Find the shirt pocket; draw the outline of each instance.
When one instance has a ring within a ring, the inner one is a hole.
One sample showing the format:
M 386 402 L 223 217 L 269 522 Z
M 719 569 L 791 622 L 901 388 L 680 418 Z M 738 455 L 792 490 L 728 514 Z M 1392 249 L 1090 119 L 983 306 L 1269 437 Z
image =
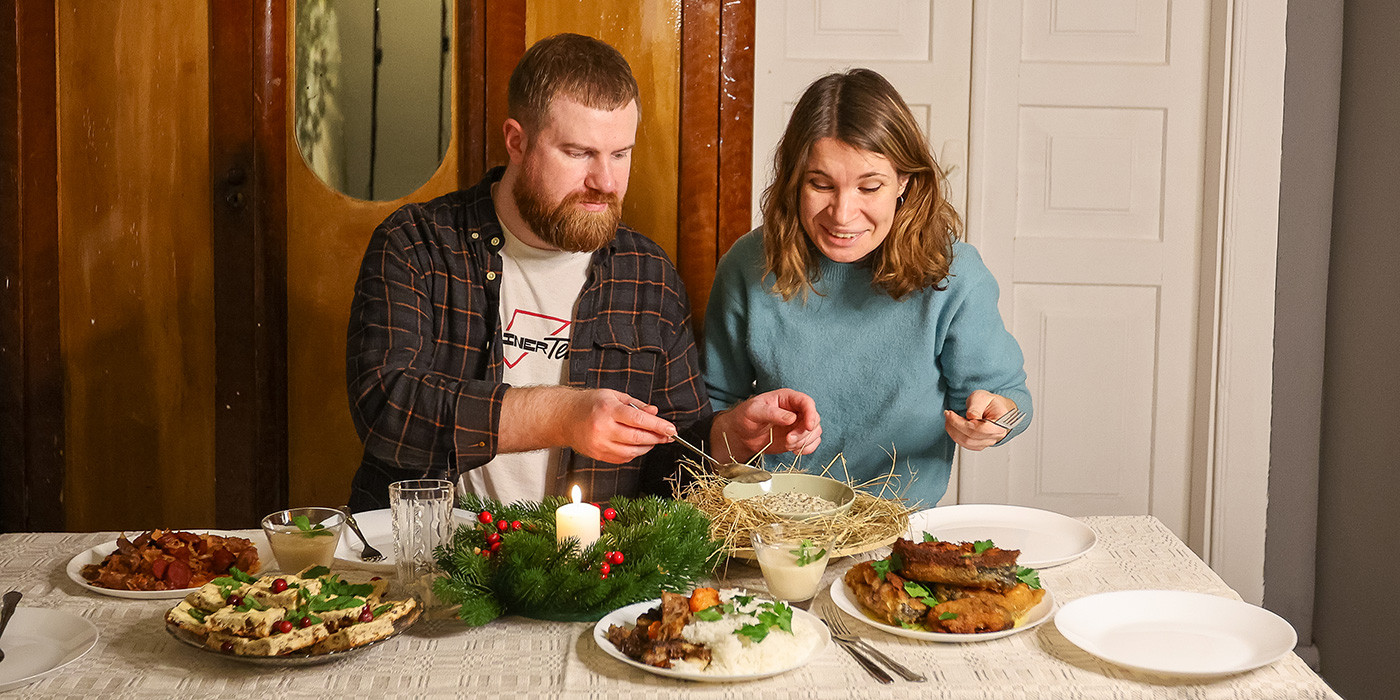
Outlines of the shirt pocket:
M 664 366 L 664 353 L 660 332 L 653 326 L 614 322 L 601 325 L 594 341 L 595 350 L 598 354 L 598 361 L 594 370 L 597 374 L 597 387 L 622 391 L 644 402 L 651 403 L 653 387 L 659 385 L 658 376 Z

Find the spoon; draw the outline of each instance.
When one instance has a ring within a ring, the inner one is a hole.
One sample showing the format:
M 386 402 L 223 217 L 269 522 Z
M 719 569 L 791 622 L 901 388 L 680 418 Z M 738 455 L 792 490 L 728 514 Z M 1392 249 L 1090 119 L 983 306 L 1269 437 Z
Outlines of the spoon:
M 0 609 L 0 635 L 2 635 L 22 595 L 18 590 L 12 590 L 4 595 L 3 600 L 3 609 Z M 3 661 L 4 657 L 3 649 L 0 649 L 0 661 Z
M 713 464 L 718 474 L 724 478 L 741 483 L 761 483 L 772 479 L 772 474 L 762 469 L 739 463 L 721 463 L 697 447 L 691 444 L 676 434 L 673 438 L 678 443 L 696 453 Z M 639 411 L 643 410 L 634 403 L 628 404 Z

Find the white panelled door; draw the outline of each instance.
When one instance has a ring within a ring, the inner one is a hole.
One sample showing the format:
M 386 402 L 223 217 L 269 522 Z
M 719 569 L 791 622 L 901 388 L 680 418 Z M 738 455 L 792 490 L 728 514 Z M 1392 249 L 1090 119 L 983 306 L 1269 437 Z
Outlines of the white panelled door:
M 756 4 L 753 201 L 754 225 L 761 223 L 760 201 L 763 191 L 771 182 L 774 150 L 798 97 L 813 80 L 828 73 L 863 67 L 881 72 L 899 91 L 924 129 L 940 164 L 948 174 L 954 203 L 961 213 L 965 201 L 972 24 L 972 5 L 964 0 L 767 0 Z
M 1072 515 L 1151 513 L 1186 540 L 1191 513 L 1193 422 L 1197 378 L 1201 256 L 1210 20 L 1207 0 L 1010 0 L 978 4 L 972 100 L 969 237 L 982 251 L 1002 287 L 1002 310 L 1024 350 L 1036 416 L 1032 428 L 1005 448 L 964 455 L 960 501 L 1026 504 Z

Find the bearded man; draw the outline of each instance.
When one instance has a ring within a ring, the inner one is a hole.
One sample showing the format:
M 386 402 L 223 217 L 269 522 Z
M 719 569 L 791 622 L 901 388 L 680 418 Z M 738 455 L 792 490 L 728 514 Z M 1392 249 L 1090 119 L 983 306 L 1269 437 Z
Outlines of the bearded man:
M 543 40 L 529 48 L 509 79 L 509 117 L 502 128 L 510 161 L 468 189 L 398 210 L 380 225 L 371 238 L 356 285 L 347 341 L 347 380 L 354 423 L 366 450 L 352 484 L 350 506 L 355 511 L 386 507 L 391 481 L 439 477 L 456 481 L 460 490 L 506 501 L 535 500 L 581 486 L 587 500 L 667 492 L 683 455 L 673 439 L 678 433 L 722 461 L 745 461 L 759 451 L 810 453 L 820 442 L 821 424 L 810 396 L 786 389 L 758 395 L 719 415 L 712 414 L 689 321 L 687 295 L 677 272 L 660 246 L 620 222 L 639 117 L 638 87 L 626 60 L 613 47 L 590 37 L 563 33 Z

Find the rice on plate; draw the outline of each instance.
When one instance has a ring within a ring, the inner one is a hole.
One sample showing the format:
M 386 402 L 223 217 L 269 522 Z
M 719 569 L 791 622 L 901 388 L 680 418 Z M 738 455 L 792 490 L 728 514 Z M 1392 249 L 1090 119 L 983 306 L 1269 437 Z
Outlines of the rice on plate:
M 766 673 L 795 667 L 825 644 L 826 638 L 809 617 L 794 615 L 791 606 L 745 594 L 741 589 L 722 589 L 719 619 L 703 619 L 699 613 L 682 630 L 681 635 L 688 641 L 708 647 L 712 653 L 708 668 L 702 662 L 679 659 L 674 661 L 675 668 L 712 676 L 743 676 Z

